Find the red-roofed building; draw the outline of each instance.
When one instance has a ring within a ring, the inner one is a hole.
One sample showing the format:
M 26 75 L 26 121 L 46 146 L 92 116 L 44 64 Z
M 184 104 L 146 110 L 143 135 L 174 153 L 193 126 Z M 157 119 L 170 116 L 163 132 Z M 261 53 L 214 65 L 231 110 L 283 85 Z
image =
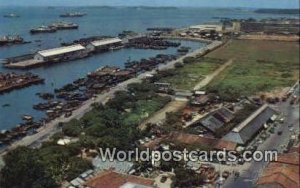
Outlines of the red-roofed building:
M 256 188 L 299 188 L 299 153 L 297 152 L 291 152 L 293 153 L 281 154 L 279 155 L 277 161 L 273 161 L 269 163 L 267 167 L 265 169 L 262 176 L 260 177 L 256 183 Z
M 154 180 L 137 176 L 122 174 L 109 170 L 110 171 L 105 171 L 100 173 L 86 182 L 85 185 L 91 188 L 119 188 L 125 185 L 129 185 L 129 184 L 144 188 L 153 188 L 154 182 Z

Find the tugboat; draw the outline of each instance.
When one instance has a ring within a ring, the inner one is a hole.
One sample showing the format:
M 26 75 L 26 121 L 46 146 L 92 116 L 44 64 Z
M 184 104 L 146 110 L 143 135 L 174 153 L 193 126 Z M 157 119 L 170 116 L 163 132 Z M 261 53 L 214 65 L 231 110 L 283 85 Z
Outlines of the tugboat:
M 31 34 L 42 33 L 52 33 L 57 31 L 58 30 L 54 27 L 44 26 L 40 26 L 40 27 L 32 29 L 30 31 Z
M 78 25 L 74 23 L 68 22 L 58 21 L 60 22 L 56 22 L 49 25 L 49 27 L 52 27 L 57 29 L 57 30 L 72 29 L 78 29 L 79 26 Z
M 12 44 L 19 44 L 24 43 L 24 42 L 23 38 L 18 35 L 12 36 L 8 35 L 6 36 L 0 37 L 0 47 L 1 45 Z
M 81 17 L 87 15 L 85 13 L 75 12 L 71 13 L 69 13 L 61 14 L 60 17 Z
M 9 18 L 16 18 L 21 17 L 19 15 L 12 13 L 8 14 L 7 14 L 2 17 Z

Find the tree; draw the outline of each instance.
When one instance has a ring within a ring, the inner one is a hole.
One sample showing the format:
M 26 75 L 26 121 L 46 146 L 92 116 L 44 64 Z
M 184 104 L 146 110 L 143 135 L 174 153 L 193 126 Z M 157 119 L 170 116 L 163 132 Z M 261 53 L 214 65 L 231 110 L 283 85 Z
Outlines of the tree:
M 72 120 L 64 125 L 62 130 L 65 135 L 75 137 L 79 136 L 81 134 L 82 130 L 81 126 L 82 126 L 80 121 L 75 119 L 72 119 Z
M 205 177 L 198 174 L 194 171 L 189 169 L 185 169 L 184 167 L 178 167 L 176 168 L 175 169 L 175 186 L 178 187 L 182 188 L 199 187 L 202 183 L 203 185 L 204 181 Z
M 74 157 L 70 159 L 69 167 L 66 173 L 66 178 L 69 182 L 70 181 L 75 178 L 80 174 L 87 170 L 92 168 L 92 167 L 91 163 L 85 160 L 79 159 L 81 158 Z
M 30 187 L 37 188 L 52 188 L 59 187 L 52 177 L 45 171 L 45 167 L 41 161 L 38 157 L 37 153 L 35 150 L 24 147 L 19 147 L 14 150 L 10 151 L 7 155 L 4 156 L 4 161 L 6 165 L 4 167 L 1 171 L 0 183 L 0 187 L 5 188 L 26 188 Z

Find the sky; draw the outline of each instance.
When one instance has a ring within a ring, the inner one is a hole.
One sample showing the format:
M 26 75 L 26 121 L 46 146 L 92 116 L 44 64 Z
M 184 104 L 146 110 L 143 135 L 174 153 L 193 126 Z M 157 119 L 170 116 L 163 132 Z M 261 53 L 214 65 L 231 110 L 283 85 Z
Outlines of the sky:
M 0 0 L 0 6 L 164 6 L 187 7 L 237 7 L 260 8 L 299 8 L 299 0 Z

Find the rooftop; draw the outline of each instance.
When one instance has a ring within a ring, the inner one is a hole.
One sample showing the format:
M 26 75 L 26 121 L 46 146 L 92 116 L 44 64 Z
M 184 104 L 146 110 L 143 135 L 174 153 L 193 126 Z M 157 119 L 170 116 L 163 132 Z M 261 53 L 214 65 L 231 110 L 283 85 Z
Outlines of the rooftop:
M 127 173 L 132 169 L 133 165 L 133 163 L 125 161 L 116 161 L 118 160 L 112 161 L 107 160 L 103 161 L 101 158 L 97 157 L 95 158 L 94 158 L 92 162 L 94 167 L 98 170 L 107 170 L 112 169 L 117 172 L 122 173 Z
M 228 109 L 223 107 L 223 108 L 218 109 L 215 111 L 211 113 L 205 117 L 200 121 L 202 125 L 208 129 L 213 132 L 217 131 L 215 130 L 221 127 L 226 123 L 233 119 L 234 117 L 233 113 L 229 110 Z
M 38 51 L 38 55 L 39 54 L 44 57 L 48 57 L 62 54 L 76 51 L 83 50 L 85 49 L 85 47 L 79 44 L 74 45 L 68 46 L 56 48 L 46 50 Z
M 101 46 L 110 44 L 122 42 L 122 40 L 118 38 L 107 38 L 109 39 L 104 39 L 91 42 L 92 45 L 95 46 Z
M 245 120 L 233 129 L 233 130 L 223 137 L 226 140 L 235 142 L 240 144 L 244 144 L 248 142 L 255 134 L 259 130 L 260 130 L 265 123 L 277 112 L 267 105 L 263 105 Z
M 224 149 L 224 148 L 228 150 L 235 150 L 235 149 L 237 145 L 236 143 L 219 139 L 212 138 L 206 137 L 201 137 L 197 135 L 184 133 L 178 132 L 171 132 L 171 133 L 168 138 L 168 139 L 173 140 L 179 141 L 179 142 L 187 144 L 191 144 L 196 143 L 203 144 L 211 146 L 215 149 L 220 150 Z
M 86 182 L 86 185 L 91 188 L 121 188 L 119 187 L 126 188 L 149 188 L 153 187 L 154 180 L 137 176 L 123 174 L 112 171 L 108 170 L 110 171 L 104 171 L 100 173 Z M 126 183 L 130 183 L 131 184 L 126 184 Z
M 263 173 L 256 183 L 256 187 L 261 188 L 281 187 L 288 188 L 298 188 L 299 186 L 299 153 L 289 153 L 285 154 L 280 154 L 277 161 L 273 161 L 268 164 Z

